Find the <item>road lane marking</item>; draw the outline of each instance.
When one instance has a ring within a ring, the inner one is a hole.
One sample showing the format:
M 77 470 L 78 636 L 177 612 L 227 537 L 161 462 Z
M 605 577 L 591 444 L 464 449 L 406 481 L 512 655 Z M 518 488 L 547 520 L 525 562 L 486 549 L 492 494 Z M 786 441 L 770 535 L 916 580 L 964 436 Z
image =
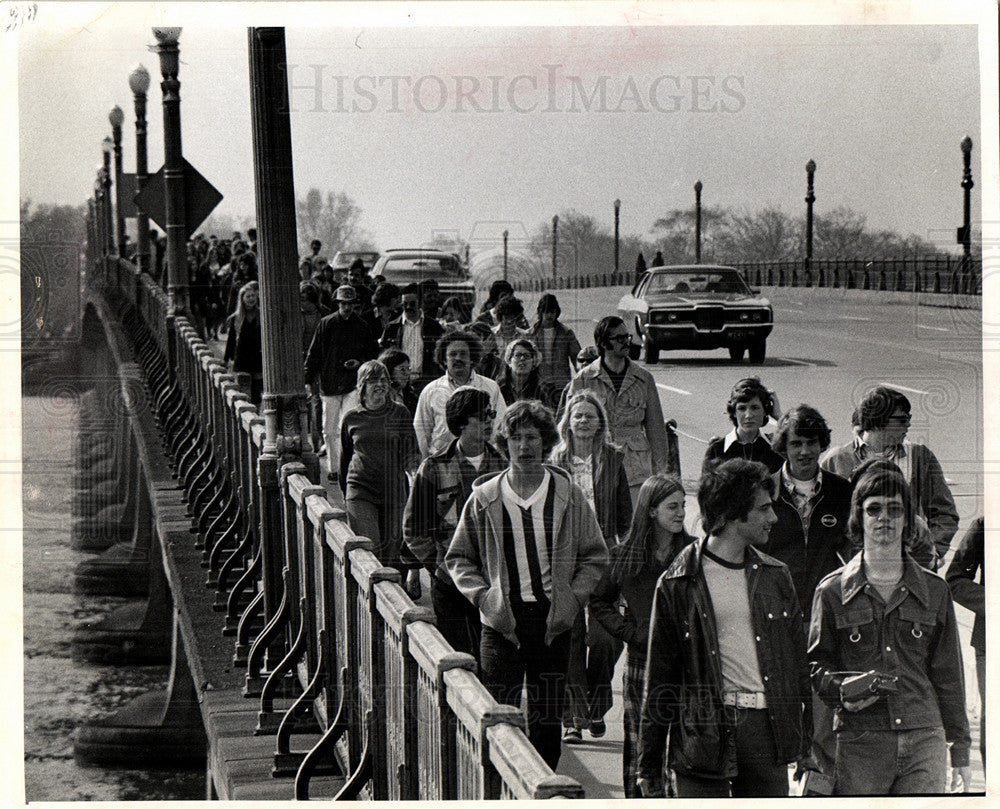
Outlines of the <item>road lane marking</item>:
M 943 332 L 947 332 L 951 331 L 947 328 L 941 327 L 935 327 L 921 324 L 917 324 L 917 328 L 920 328 L 929 330 L 933 330 Z
M 784 357 L 781 361 L 808 367 L 815 367 L 815 364 L 810 362 L 796 359 L 792 358 Z
M 842 315 L 838 318 L 848 320 L 866 322 L 870 322 L 871 318 L 866 317 L 854 316 L 846 316 Z
M 897 384 L 892 383 L 890 382 L 885 385 L 892 388 L 917 394 L 925 395 L 929 395 L 929 392 L 924 390 L 916 389 Z
M 657 387 L 668 391 L 683 395 L 692 395 L 691 391 L 688 391 L 670 386 L 660 383 L 656 383 Z

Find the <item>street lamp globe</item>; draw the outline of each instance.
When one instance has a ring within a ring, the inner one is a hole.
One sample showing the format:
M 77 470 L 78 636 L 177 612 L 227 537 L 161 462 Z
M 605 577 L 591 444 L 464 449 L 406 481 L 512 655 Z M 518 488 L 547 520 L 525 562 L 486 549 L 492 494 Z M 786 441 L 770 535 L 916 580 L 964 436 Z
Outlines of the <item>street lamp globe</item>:
M 145 95 L 149 89 L 150 83 L 150 75 L 147 69 L 141 64 L 137 64 L 130 73 L 128 79 L 130 88 L 134 94 L 141 95 Z
M 175 45 L 178 43 L 182 28 L 178 27 L 154 27 L 152 31 L 159 45 Z
M 108 119 L 113 128 L 120 128 L 124 122 L 124 113 L 120 106 L 116 105 L 109 111 Z
M 102 150 L 105 154 L 110 155 L 113 151 L 113 141 L 110 136 L 106 136 L 102 141 Z

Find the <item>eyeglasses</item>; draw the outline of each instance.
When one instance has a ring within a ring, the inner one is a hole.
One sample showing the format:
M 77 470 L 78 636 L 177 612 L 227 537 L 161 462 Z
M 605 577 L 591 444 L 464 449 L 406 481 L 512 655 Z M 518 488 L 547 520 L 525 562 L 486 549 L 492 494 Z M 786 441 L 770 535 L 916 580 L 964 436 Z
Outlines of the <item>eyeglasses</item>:
M 882 516 L 884 511 L 885 515 L 890 519 L 898 519 L 904 516 L 905 510 L 903 505 L 896 503 L 887 504 L 884 509 L 881 503 L 870 503 L 863 508 L 866 515 L 872 518 L 878 518 Z
M 525 360 L 529 360 L 533 359 L 533 355 L 531 353 L 523 352 L 514 352 L 511 356 L 512 359 Z
M 629 334 L 621 334 L 617 335 L 613 335 L 608 337 L 608 341 L 614 343 L 618 345 L 625 345 L 631 342 L 631 338 Z

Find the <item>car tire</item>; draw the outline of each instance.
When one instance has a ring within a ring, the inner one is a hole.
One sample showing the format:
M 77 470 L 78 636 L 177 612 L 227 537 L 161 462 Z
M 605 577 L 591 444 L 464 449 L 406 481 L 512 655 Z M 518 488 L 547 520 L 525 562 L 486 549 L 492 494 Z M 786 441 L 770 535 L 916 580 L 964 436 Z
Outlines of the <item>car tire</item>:
M 646 365 L 654 365 L 658 363 L 659 355 L 659 348 L 657 347 L 646 337 L 643 341 L 643 359 Z
M 748 349 L 749 359 L 752 364 L 760 364 L 764 362 L 766 355 L 766 339 L 760 339 L 749 344 Z
M 747 347 L 742 344 L 736 344 L 728 346 L 729 355 L 732 361 L 741 362 Z

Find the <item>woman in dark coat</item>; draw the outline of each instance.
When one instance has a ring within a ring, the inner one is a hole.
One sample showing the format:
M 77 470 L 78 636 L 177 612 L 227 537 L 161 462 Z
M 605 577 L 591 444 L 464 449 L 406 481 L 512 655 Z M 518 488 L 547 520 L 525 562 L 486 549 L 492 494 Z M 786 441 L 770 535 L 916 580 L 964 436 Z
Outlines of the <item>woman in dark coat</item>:
M 259 297 L 259 286 L 257 281 L 251 281 L 241 286 L 237 300 L 236 311 L 227 318 L 227 341 L 223 359 L 232 371 L 250 374 L 250 399 L 253 404 L 260 405 L 263 384 L 262 365 L 262 351 Z
M 597 517 L 606 545 L 610 548 L 627 532 L 632 516 L 632 505 L 621 453 L 609 443 L 608 418 L 599 400 L 592 392 L 584 391 L 570 397 L 558 426 L 560 441 L 553 450 L 549 460 L 567 471 L 586 496 Z M 622 642 L 609 636 L 584 608 L 580 613 L 572 630 L 565 711 L 563 717 L 563 740 L 568 743 L 579 742 L 585 729 L 595 738 L 601 738 L 606 730 L 604 717 L 612 705 L 612 679 L 615 665 L 622 649 Z
M 577 358 L 581 348 L 575 333 L 558 320 L 561 313 L 561 309 L 555 295 L 546 292 L 540 298 L 537 305 L 537 319 L 526 335 L 531 339 L 541 352 L 541 361 L 539 370 L 543 378 L 549 381 L 560 391 L 569 383 L 572 374 L 578 369 Z
M 627 656 L 623 680 L 624 737 L 623 750 L 623 785 L 626 798 L 642 798 L 637 784 L 639 728 L 651 608 L 657 581 L 681 549 L 695 540 L 684 529 L 685 493 L 678 479 L 658 473 L 647 479 L 640 488 L 628 538 L 610 550 L 609 567 L 590 599 L 590 614 L 613 638 L 626 644 Z M 618 608 L 621 601 L 625 603 L 624 615 Z
M 552 410 L 556 409 L 562 388 L 555 386 L 547 380 L 543 380 L 539 370 L 541 353 L 531 340 L 522 337 L 514 339 L 508 344 L 504 353 L 504 368 L 497 381 L 505 403 L 509 405 L 518 400 L 525 399 L 537 399 Z
M 712 465 L 736 458 L 765 464 L 772 474 L 779 471 L 785 459 L 772 449 L 770 442 L 762 431 L 769 418 L 779 418 L 774 396 L 757 377 L 741 379 L 734 387 L 727 405 L 727 412 L 734 429 L 725 436 L 711 438 L 703 462 L 703 472 Z
M 420 460 L 412 418 L 406 407 L 392 397 L 388 371 L 379 360 L 368 360 L 359 367 L 357 379 L 359 406 L 346 413 L 341 423 L 340 485 L 343 492 L 349 527 L 357 534 L 372 539 L 375 554 L 383 565 L 395 567 L 404 574 L 417 562 L 405 549 L 406 562 L 401 558 L 402 540 L 402 516 L 408 494 L 407 472 L 415 471 Z

